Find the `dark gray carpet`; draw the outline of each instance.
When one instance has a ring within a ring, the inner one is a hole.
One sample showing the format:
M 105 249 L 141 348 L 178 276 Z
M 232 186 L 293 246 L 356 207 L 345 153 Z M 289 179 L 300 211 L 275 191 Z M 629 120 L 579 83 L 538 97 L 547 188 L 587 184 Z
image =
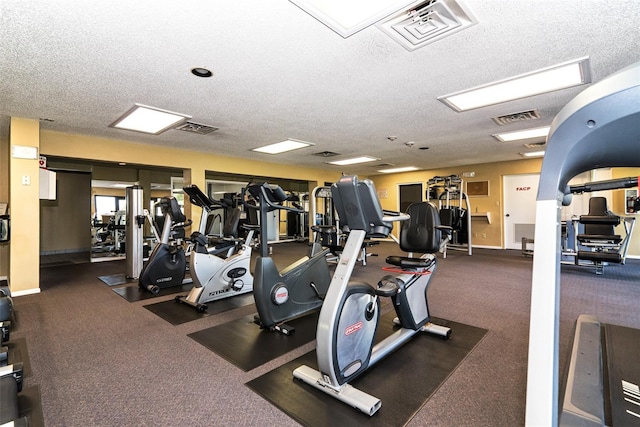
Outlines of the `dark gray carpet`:
M 173 299 L 157 303 L 145 305 L 144 307 L 166 321 L 174 325 L 177 325 L 196 320 L 237 308 L 252 304 L 254 300 L 252 292 L 232 297 L 218 300 L 207 303 L 207 310 L 204 312 L 197 311 L 196 308 L 190 305 L 179 303 Z
M 244 385 L 314 349 L 313 341 L 247 373 L 187 336 L 191 333 L 230 322 L 254 314 L 250 305 L 176 326 L 162 320 L 142 307 L 142 302 L 128 303 L 96 278 L 126 271 L 123 261 L 41 268 L 40 285 L 42 293 L 14 298 L 17 326 L 11 337 L 27 339 L 32 375 L 25 379 L 25 386 L 40 385 L 44 423 L 49 426 L 161 426 L 170 425 L 209 426 L 295 426 L 300 424 Z M 446 260 L 441 257 L 429 291 L 429 304 L 434 316 L 490 330 L 485 337 L 409 421 L 408 426 L 522 426 L 524 422 L 531 271 L 532 261 L 516 251 L 475 249 L 472 257 L 451 250 Z M 640 329 L 640 260 L 628 259 L 625 266 L 606 266 L 604 276 L 596 276 L 592 270 L 563 267 L 560 324 L 562 366 L 570 346 L 575 321 L 579 313 L 595 314 L 603 322 Z M 384 243 L 374 248 L 381 256 L 369 258 L 369 265 L 356 267 L 353 279 L 374 282 L 382 275 L 380 269 L 387 255 L 401 253 L 393 244 Z M 287 252 L 292 259 L 307 251 L 304 244 L 284 244 L 273 247 L 276 261 Z
M 247 386 L 281 409 L 291 417 L 305 426 L 361 426 L 401 426 L 406 424 L 481 340 L 487 331 L 483 329 L 433 318 L 435 324 L 452 327 L 452 337 L 448 340 L 426 334 L 417 336 L 354 380 L 352 386 L 380 399 L 382 403 L 380 410 L 371 417 L 294 378 L 292 371 L 303 364 L 317 370 L 316 352 L 312 351 L 278 368 L 247 383 Z M 392 320 L 396 313 L 391 312 L 381 317 L 377 339 L 379 341 L 393 332 Z

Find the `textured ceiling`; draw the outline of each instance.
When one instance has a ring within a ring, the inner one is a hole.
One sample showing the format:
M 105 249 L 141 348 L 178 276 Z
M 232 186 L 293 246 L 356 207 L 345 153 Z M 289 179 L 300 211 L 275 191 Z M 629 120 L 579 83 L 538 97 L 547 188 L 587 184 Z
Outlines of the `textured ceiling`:
M 1 0 L 0 5 L 0 136 L 6 136 L 10 116 L 53 120 L 41 122 L 42 129 L 174 146 L 232 156 L 363 174 L 374 174 L 379 163 L 429 168 L 521 159 L 522 143 L 500 143 L 490 135 L 501 131 L 548 125 L 563 106 L 586 86 L 568 89 L 458 114 L 437 100 L 439 96 L 589 55 L 593 83 L 640 59 L 640 6 L 637 0 L 599 1 L 489 0 L 465 1 L 479 20 L 479 24 L 410 53 L 373 25 L 345 39 L 287 0 L 122 1 L 94 2 L 83 0 Z M 194 121 L 220 128 L 207 136 L 171 130 L 154 137 L 107 127 L 136 102 L 191 115 Z M 313 142 L 316 146 L 277 156 L 255 153 L 249 149 L 289 138 Z M 336 159 L 365 154 L 380 158 L 380 162 L 359 166 L 339 167 L 325 164 L 326 159 L 312 155 L 325 150 L 340 153 Z M 538 108 L 541 120 L 497 126 L 490 117 Z M 215 74 L 209 79 L 195 77 L 188 71 L 193 67 L 207 67 Z

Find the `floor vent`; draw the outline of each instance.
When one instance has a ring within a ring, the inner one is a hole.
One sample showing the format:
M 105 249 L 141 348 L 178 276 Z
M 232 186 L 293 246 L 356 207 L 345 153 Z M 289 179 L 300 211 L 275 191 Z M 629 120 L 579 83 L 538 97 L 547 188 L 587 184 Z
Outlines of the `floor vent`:
M 526 111 L 515 113 L 509 114 L 491 118 L 495 123 L 499 125 L 504 125 L 516 122 L 534 120 L 540 119 L 541 117 L 537 109 Z
M 408 50 L 412 51 L 474 25 L 479 22 L 468 7 L 460 0 L 422 0 L 414 3 L 408 8 L 380 22 L 376 26 Z
M 339 153 L 337 153 L 329 151 L 325 151 L 321 152 L 312 154 L 315 156 L 324 157 L 331 157 L 339 155 Z
M 174 129 L 198 134 L 205 135 L 211 133 L 219 129 L 219 128 L 208 125 L 201 124 L 193 122 L 188 121 Z

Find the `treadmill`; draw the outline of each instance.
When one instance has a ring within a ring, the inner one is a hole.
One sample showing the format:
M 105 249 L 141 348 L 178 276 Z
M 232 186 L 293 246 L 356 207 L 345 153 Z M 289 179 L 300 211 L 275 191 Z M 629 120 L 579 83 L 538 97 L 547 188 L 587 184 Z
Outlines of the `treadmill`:
M 635 329 L 611 325 L 603 325 L 593 316 L 581 316 L 577 323 L 567 384 L 562 406 L 559 401 L 559 346 L 561 231 L 560 207 L 570 203 L 569 180 L 580 173 L 597 168 L 612 167 L 640 167 L 640 61 L 591 86 L 578 95 L 561 110 L 552 123 L 541 171 L 536 207 L 535 247 L 533 264 L 525 422 L 527 426 L 543 426 L 640 425 L 640 367 L 637 360 L 640 352 L 640 334 Z

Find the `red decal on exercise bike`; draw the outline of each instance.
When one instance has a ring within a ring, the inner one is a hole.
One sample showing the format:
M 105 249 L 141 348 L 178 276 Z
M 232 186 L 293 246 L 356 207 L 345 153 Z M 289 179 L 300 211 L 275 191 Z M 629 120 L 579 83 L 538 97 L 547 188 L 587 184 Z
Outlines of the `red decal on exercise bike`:
M 350 335 L 356 332 L 361 329 L 362 329 L 363 325 L 363 323 L 362 321 L 358 321 L 358 322 L 346 328 L 344 333 L 346 337 L 347 336 Z

